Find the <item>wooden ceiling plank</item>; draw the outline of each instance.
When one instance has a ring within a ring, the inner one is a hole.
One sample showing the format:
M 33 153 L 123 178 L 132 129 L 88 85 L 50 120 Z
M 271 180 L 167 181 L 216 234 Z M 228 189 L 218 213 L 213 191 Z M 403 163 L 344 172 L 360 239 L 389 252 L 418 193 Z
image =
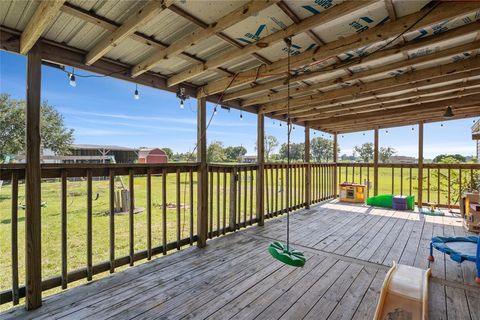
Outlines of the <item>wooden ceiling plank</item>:
M 100 40 L 86 55 L 85 64 L 91 65 L 97 61 L 120 43 L 120 42 L 129 37 L 142 26 L 161 12 L 169 7 L 175 0 L 152 0 L 147 2 L 145 6 L 137 10 L 127 18 L 125 22 L 111 34 Z
M 49 1 L 40 1 L 37 8 L 24 29 L 21 36 L 20 43 L 20 54 L 26 55 L 33 46 L 42 35 L 43 33 L 54 21 L 55 16 L 57 15 L 65 0 L 51 0 Z
M 353 99 L 331 103 L 323 103 L 319 105 L 313 106 L 309 109 L 297 110 L 291 110 L 290 115 L 297 118 L 299 117 L 308 116 L 315 114 L 334 112 L 352 109 L 371 105 L 371 106 L 390 103 L 390 102 L 405 99 L 415 99 L 430 94 L 445 92 L 445 91 L 460 90 L 464 88 L 469 88 L 480 84 L 480 79 L 475 80 L 463 79 L 466 80 L 453 84 L 448 84 L 443 86 L 439 86 L 431 89 L 420 89 L 399 95 L 389 96 L 381 98 L 374 95 L 366 96 L 367 100 L 363 100 L 359 102 L 355 99 Z M 283 115 L 287 113 L 284 109 L 283 111 L 272 113 L 275 115 Z
M 263 49 L 257 45 L 260 43 L 268 46 L 277 42 L 281 41 L 287 37 L 299 34 L 309 30 L 311 28 L 335 19 L 348 13 L 373 3 L 371 0 L 363 1 L 359 1 L 349 0 L 313 16 L 303 20 L 297 24 L 293 24 L 283 30 L 280 30 L 265 37 L 256 42 L 250 44 L 236 50 L 228 52 L 216 58 L 207 61 L 203 64 L 198 64 L 170 78 L 169 83 L 173 85 L 190 79 L 210 69 L 224 65 L 228 62 L 256 52 Z M 226 82 L 228 84 L 230 80 Z
M 151 69 L 161 61 L 175 55 L 192 46 L 244 20 L 254 14 L 262 10 L 275 3 L 280 0 L 253 0 L 243 6 L 233 11 L 221 18 L 216 22 L 209 25 L 205 28 L 200 28 L 195 30 L 188 35 L 181 39 L 176 41 L 166 48 L 162 50 L 157 51 L 133 67 L 131 71 L 132 76 L 135 77 Z
M 385 57 L 386 56 L 407 52 L 413 50 L 426 46 L 434 46 L 438 43 L 448 40 L 457 38 L 470 33 L 477 32 L 480 27 L 478 21 L 477 23 L 473 23 L 444 32 L 433 37 L 422 38 L 415 41 L 402 44 L 391 49 L 382 50 L 371 54 L 365 57 L 359 57 L 354 60 L 358 61 L 354 64 L 352 64 L 352 60 L 341 62 L 321 70 L 321 72 L 331 72 L 346 67 L 354 67 L 359 64 Z M 236 91 L 231 91 L 224 95 L 223 101 L 227 101 L 240 98 L 244 96 L 268 90 L 275 87 L 280 86 L 285 84 L 287 78 L 283 78 L 257 85 L 251 84 L 251 88 L 244 89 Z M 307 80 L 318 76 L 319 72 L 312 72 L 291 77 L 291 83 Z
M 291 58 L 291 67 L 296 68 L 337 56 L 339 54 L 397 36 L 410 28 L 416 23 L 415 28 L 420 29 L 435 23 L 474 11 L 480 9 L 480 2 L 463 2 L 455 3 L 454 7 L 450 3 L 440 2 L 433 11 L 428 8 L 401 18 L 393 22 L 388 22 L 379 26 L 374 27 L 359 34 L 355 34 L 329 43 L 317 50 L 310 50 L 295 56 Z M 203 86 L 199 92 L 199 97 L 223 91 L 227 86 L 233 88 L 250 83 L 258 79 L 259 74 L 265 77 L 270 74 L 277 74 L 286 71 L 287 63 L 287 58 L 276 61 L 268 66 L 264 66 L 258 69 L 252 69 L 239 73 L 232 82 L 232 77 L 213 81 Z M 327 12 L 334 9 L 335 7 L 326 11 Z
M 411 66 L 417 64 L 443 58 L 462 53 L 477 50 L 480 48 L 480 40 L 476 40 L 471 43 L 466 44 L 440 51 L 431 53 L 426 55 L 399 61 L 394 63 L 384 64 L 378 67 L 351 74 L 347 74 L 341 77 L 329 80 L 319 82 L 307 87 L 298 87 L 290 90 L 290 96 L 307 93 L 319 89 L 336 84 L 345 83 L 374 75 L 386 73 Z M 286 99 L 288 92 L 284 90 L 279 92 L 260 96 L 244 100 L 241 104 L 246 106 L 270 103 L 279 100 Z
M 369 92 L 391 88 L 395 90 L 401 90 L 411 88 L 414 82 L 424 81 L 431 84 L 443 82 L 449 77 L 455 79 L 478 75 L 480 66 L 480 58 L 476 57 L 453 63 L 433 67 L 426 69 L 419 70 L 396 77 L 384 79 L 344 88 L 340 88 L 313 95 L 307 96 L 301 99 L 292 100 L 290 104 L 291 108 L 306 106 L 310 106 L 321 101 L 340 98 L 346 96 L 353 96 Z M 285 102 L 279 102 L 266 105 L 262 105 L 259 109 L 259 113 L 269 113 L 281 110 L 285 108 Z M 472 71 L 464 76 L 463 74 L 455 76 L 454 74 L 465 72 Z

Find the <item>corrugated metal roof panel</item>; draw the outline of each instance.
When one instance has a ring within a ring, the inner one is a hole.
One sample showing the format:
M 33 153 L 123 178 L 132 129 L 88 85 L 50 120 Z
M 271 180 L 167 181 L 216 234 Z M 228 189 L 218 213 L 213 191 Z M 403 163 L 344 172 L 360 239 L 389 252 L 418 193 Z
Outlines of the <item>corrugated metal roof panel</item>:
M 250 0 L 246 0 L 212 1 L 194 1 L 180 0 L 182 1 L 177 1 L 176 6 L 180 8 L 204 22 L 208 24 L 214 23 L 227 14 L 232 11 L 238 8 Z

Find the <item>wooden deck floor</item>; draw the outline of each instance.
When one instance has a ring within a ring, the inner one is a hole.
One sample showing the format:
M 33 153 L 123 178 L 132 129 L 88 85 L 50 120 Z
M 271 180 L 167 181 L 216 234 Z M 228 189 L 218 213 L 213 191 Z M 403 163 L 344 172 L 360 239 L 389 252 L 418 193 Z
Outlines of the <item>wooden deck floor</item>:
M 372 319 L 380 288 L 389 265 L 394 261 L 427 269 L 428 244 L 432 235 L 466 235 L 458 218 L 452 216 L 440 217 L 421 216 L 416 213 L 402 212 L 328 202 L 291 215 L 291 239 L 297 248 L 303 250 L 308 258 L 306 266 L 300 269 L 285 266 L 271 258 L 265 250 L 271 239 L 283 240 L 285 236 L 285 217 L 267 221 L 264 228 L 255 227 L 210 241 L 207 249 L 190 248 L 70 290 L 46 298 L 43 307 L 30 313 L 18 308 L 0 315 L 0 318 L 13 319 L 189 319 Z M 480 319 L 480 287 L 473 282 L 475 268 L 473 263 L 458 264 L 436 252 L 436 261 L 432 264 L 433 276 L 430 286 L 430 319 Z

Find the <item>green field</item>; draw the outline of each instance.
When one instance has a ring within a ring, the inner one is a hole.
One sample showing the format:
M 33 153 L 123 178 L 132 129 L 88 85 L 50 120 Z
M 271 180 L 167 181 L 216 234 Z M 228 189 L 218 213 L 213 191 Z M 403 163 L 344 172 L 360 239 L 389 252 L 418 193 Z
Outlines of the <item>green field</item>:
M 61 274 L 61 184 L 57 179 L 42 182 L 42 200 L 48 204 L 42 211 L 42 278 L 46 279 Z M 85 267 L 87 262 L 87 243 L 86 239 L 87 211 L 87 182 L 83 181 L 68 181 L 67 188 L 68 195 L 67 232 L 67 257 L 69 271 Z M 93 217 L 93 265 L 109 260 L 109 197 L 108 180 L 93 181 Z M 7 182 L 0 190 L 0 229 L 1 235 L 0 248 L 1 254 L 0 267 L 3 271 L 0 275 L 0 291 L 11 289 L 12 283 L 11 272 L 11 187 Z M 224 207 L 226 212 L 226 226 L 228 224 L 229 196 L 225 199 L 222 195 L 229 194 L 230 178 L 228 173 L 224 184 L 224 174 L 213 173 L 213 198 L 209 203 L 209 213 L 213 216 L 212 226 L 214 230 L 219 226 L 223 226 Z M 152 176 L 152 246 L 162 245 L 162 176 Z M 176 174 L 167 174 L 167 242 L 174 242 L 177 238 Z M 125 215 L 115 215 L 115 257 L 127 256 L 129 252 L 129 216 Z M 240 222 L 246 216 L 248 221 L 251 209 L 255 217 L 255 177 L 242 173 L 242 179 L 240 204 L 242 212 Z M 180 210 L 180 226 L 181 238 L 188 238 L 190 230 L 190 217 L 189 182 L 187 173 L 182 173 L 180 177 L 181 204 L 186 204 Z M 134 235 L 135 251 L 145 250 L 147 246 L 147 215 L 145 210 L 134 215 Z M 410 177 L 410 169 L 403 169 L 403 193 L 400 189 L 400 169 L 394 169 L 395 194 L 410 194 L 410 187 L 413 194 L 417 195 L 417 170 L 413 169 Z M 19 258 L 19 270 L 20 284 L 24 284 L 24 262 L 25 240 L 24 210 L 19 209 L 18 226 Z M 146 177 L 135 177 L 135 207 L 146 208 Z M 390 168 L 379 168 L 379 193 L 392 193 L 392 172 Z M 342 167 L 339 177 L 341 181 L 363 182 L 367 179 L 366 168 L 362 168 L 362 178 L 358 167 L 353 173 L 351 166 L 347 172 Z M 427 170 L 424 170 L 424 201 L 437 202 L 437 179 L 431 172 L 430 199 L 427 190 Z M 446 170 L 442 170 L 440 197 L 440 203 L 446 204 L 448 199 Z M 452 189 L 451 202 L 455 203 L 458 196 L 458 175 L 451 174 L 451 183 Z M 194 172 L 193 191 L 193 228 L 196 235 L 196 175 Z M 463 188 L 469 183 L 470 171 L 466 170 L 462 174 Z M 19 205 L 24 204 L 24 183 L 19 186 Z M 279 180 L 285 182 L 285 172 L 279 170 Z M 120 189 L 122 183 L 117 179 L 115 188 Z M 0 309 L 10 308 L 11 303 L 2 305 Z M 128 187 L 128 177 L 123 177 L 123 183 Z M 373 169 L 370 169 L 370 180 L 373 181 Z M 245 183 L 247 183 L 247 196 L 245 201 Z M 274 191 L 270 189 L 270 202 Z M 216 199 L 218 181 L 218 192 L 221 196 Z M 478 170 L 473 173 L 478 180 Z M 58 287 L 48 293 L 59 291 Z M 101 277 L 109 273 L 105 273 L 94 277 Z M 253 196 L 249 197 L 252 189 Z

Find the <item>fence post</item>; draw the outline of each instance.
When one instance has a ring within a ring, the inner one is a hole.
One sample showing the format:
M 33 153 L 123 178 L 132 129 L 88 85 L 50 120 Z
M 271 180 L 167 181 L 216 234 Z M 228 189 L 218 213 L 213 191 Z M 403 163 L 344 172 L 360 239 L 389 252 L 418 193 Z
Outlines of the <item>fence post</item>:
M 27 56 L 27 80 L 26 103 L 26 181 L 25 185 L 26 203 L 25 223 L 26 247 L 26 310 L 36 309 L 42 305 L 41 266 L 41 179 L 40 146 L 41 142 L 40 133 L 41 74 L 41 48 L 38 41 L 31 49 Z
M 338 163 L 338 137 L 336 131 L 333 135 L 333 157 L 334 167 L 333 182 L 334 186 L 333 190 L 334 192 L 333 197 L 336 198 L 338 194 L 337 190 L 338 184 L 337 178 L 338 170 L 337 161 Z
M 257 170 L 256 189 L 256 201 L 257 221 L 258 225 L 263 226 L 264 224 L 264 162 L 265 164 L 264 155 L 264 115 L 259 113 L 257 116 L 257 162 L 258 166 Z
M 379 133 L 378 128 L 375 128 L 374 133 L 374 181 L 374 196 L 378 195 L 378 165 L 379 145 Z
M 305 177 L 305 206 L 308 210 L 309 209 L 311 204 L 311 180 L 310 153 L 310 128 L 307 126 L 305 126 L 305 139 L 304 143 L 305 147 L 305 151 L 304 160 L 306 164 Z
M 197 246 L 201 248 L 206 246 L 208 226 L 208 181 L 206 143 L 206 98 L 199 98 L 197 102 L 197 162 L 199 163 L 197 179 L 198 180 L 197 195 L 197 229 L 198 237 Z
M 236 168 L 232 168 L 230 174 L 230 192 L 229 213 L 229 225 L 231 229 L 231 231 L 235 231 L 237 228 L 236 214 L 237 202 L 236 203 L 237 197 L 237 177 Z
M 418 207 L 421 208 L 423 203 L 423 150 L 424 138 L 423 140 L 424 134 L 424 126 L 423 122 L 420 122 L 418 126 L 419 126 L 418 135 L 418 176 L 417 174 L 418 182 L 418 197 L 417 201 L 418 203 Z

